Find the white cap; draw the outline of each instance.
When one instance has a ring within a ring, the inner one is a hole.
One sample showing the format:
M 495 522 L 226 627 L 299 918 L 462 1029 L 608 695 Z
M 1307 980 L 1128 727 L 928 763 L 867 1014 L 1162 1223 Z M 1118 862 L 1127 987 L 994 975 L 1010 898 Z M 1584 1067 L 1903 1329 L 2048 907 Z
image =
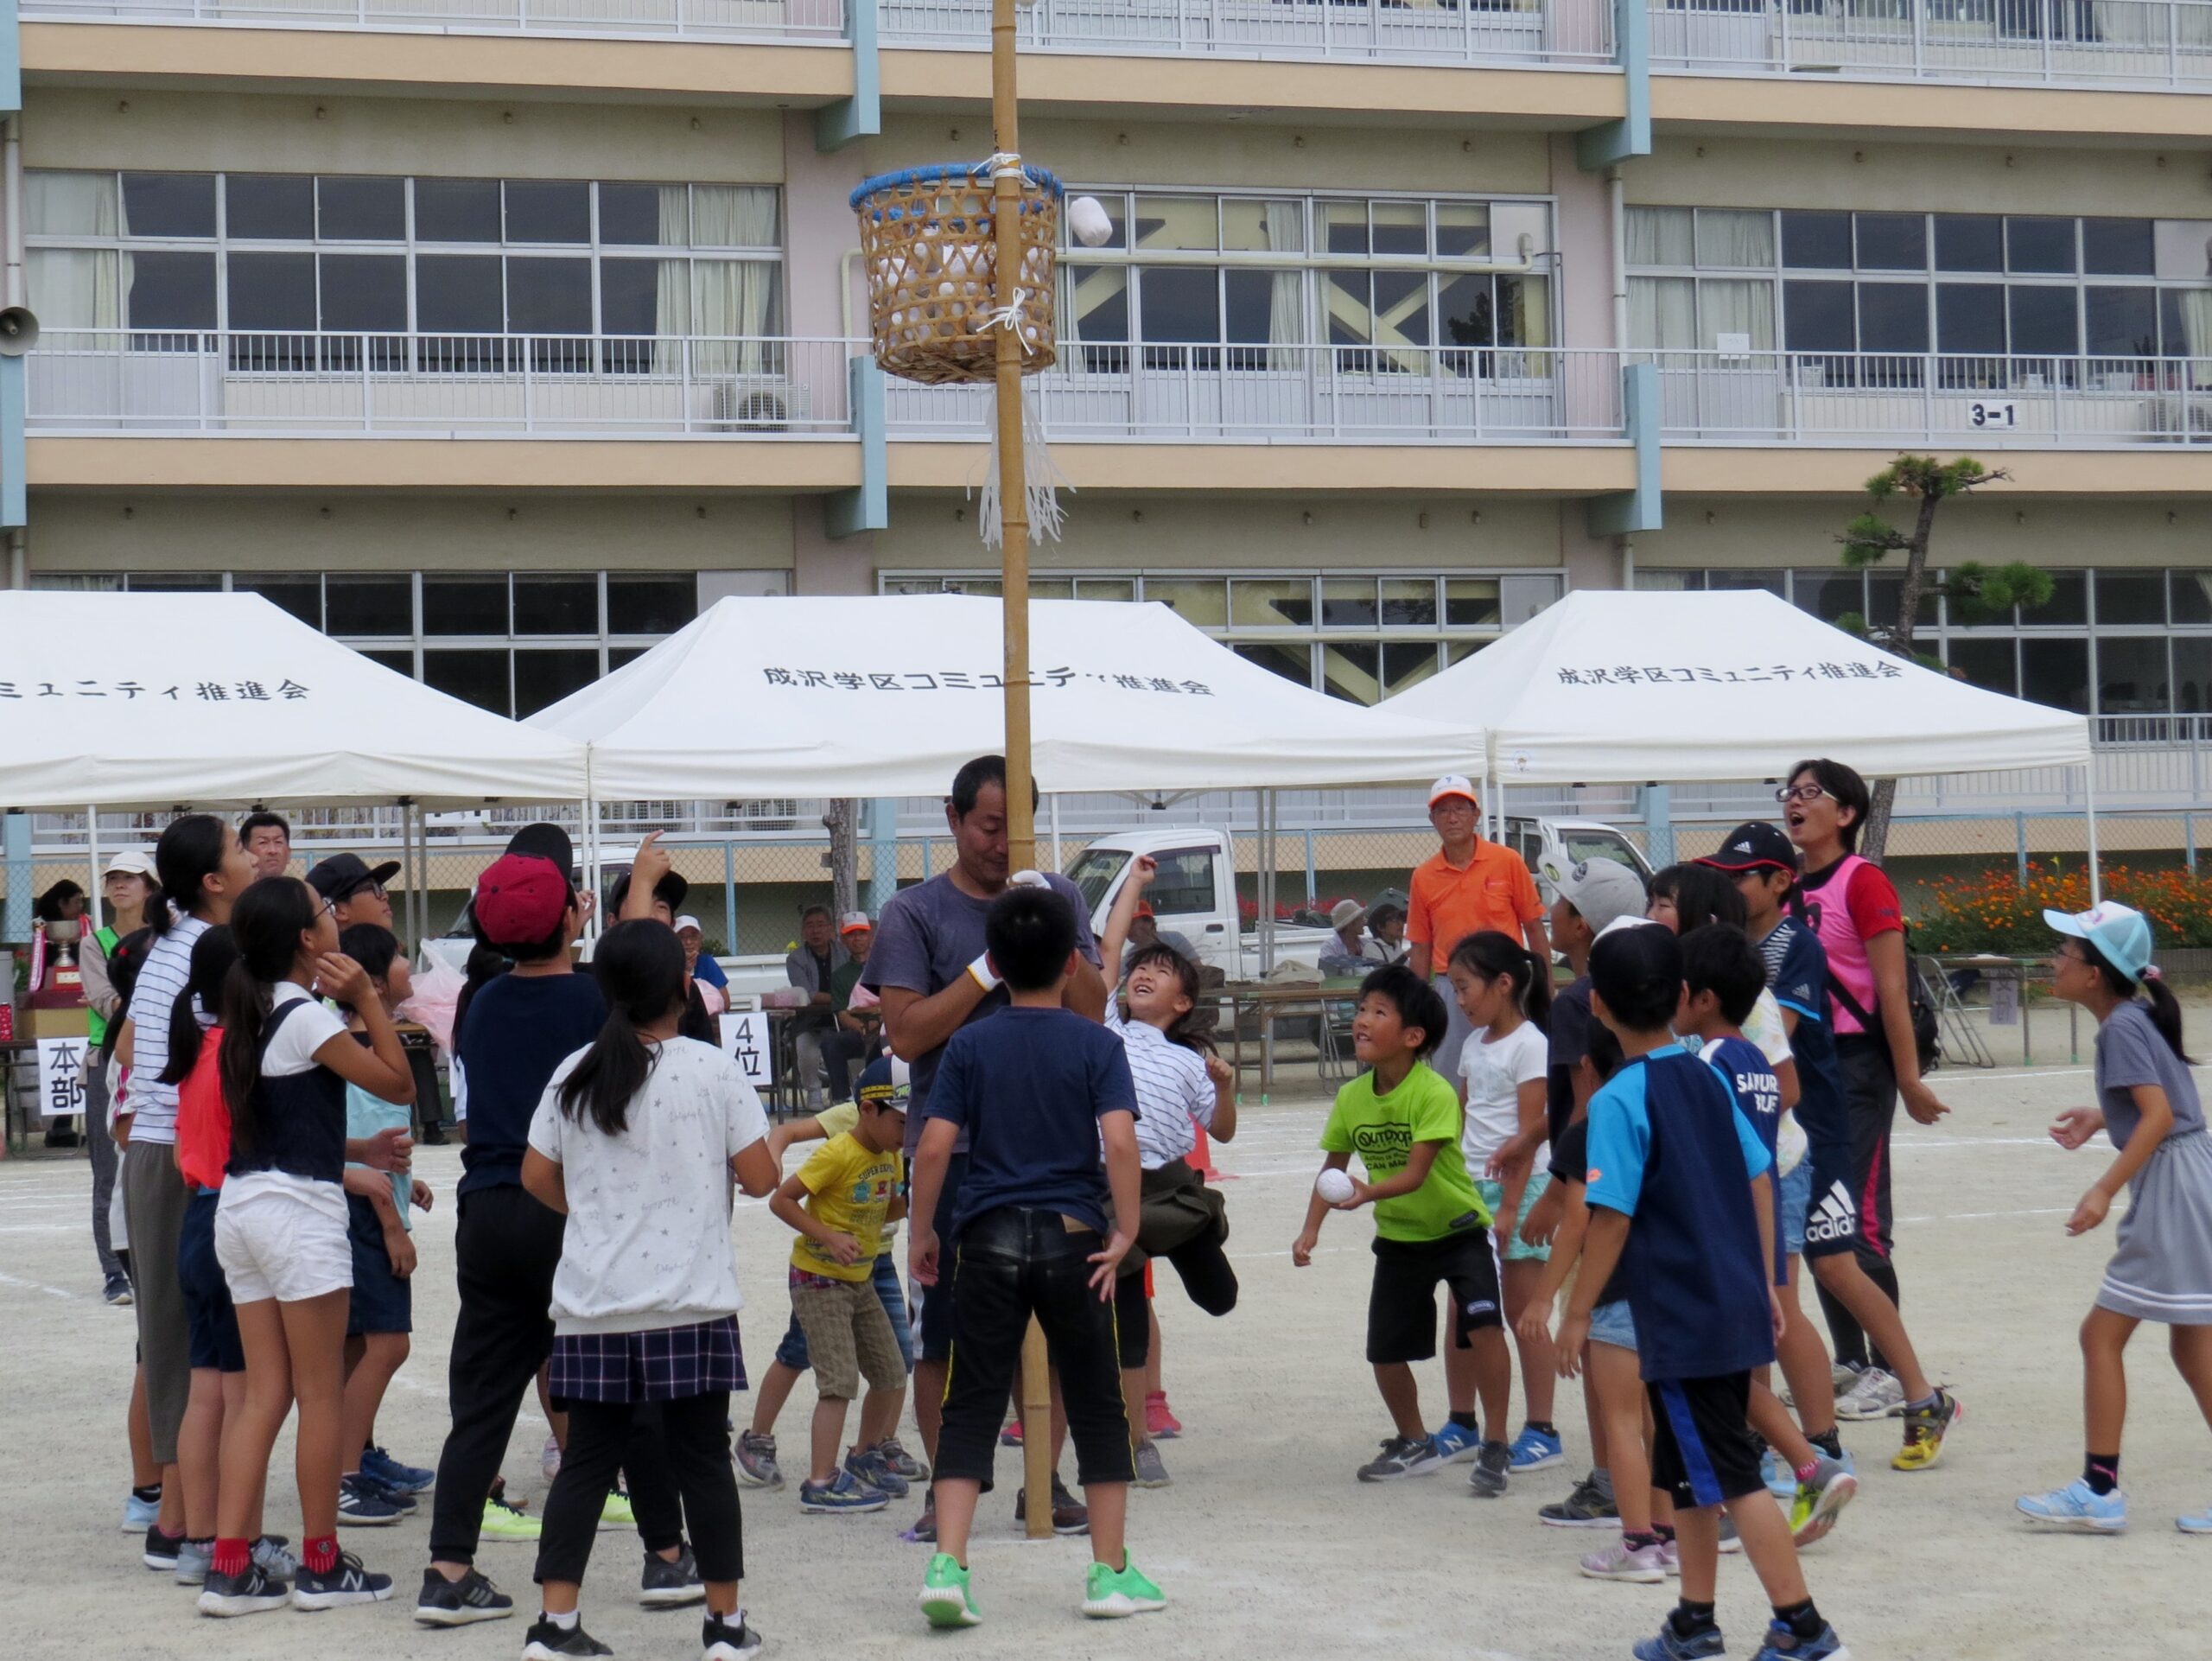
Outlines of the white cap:
M 1623 915 L 1615 919 L 1599 930 L 1596 938 L 1600 939 L 1616 932 L 1640 927 L 1665 927 L 1656 920 L 1640 916 Z
M 1430 788 L 1427 799 L 1429 807 L 1433 808 L 1440 800 L 1454 796 L 1464 797 L 1472 804 L 1478 801 L 1474 786 L 1468 778 L 1463 775 L 1446 775 L 1437 780 Z
M 105 865 L 103 875 L 129 874 L 140 875 L 158 884 L 158 876 L 152 855 L 144 850 L 129 849 L 118 851 Z
M 703 934 L 702 926 L 696 917 L 687 914 L 677 917 L 673 927 L 679 933 L 688 929 L 699 932 Z

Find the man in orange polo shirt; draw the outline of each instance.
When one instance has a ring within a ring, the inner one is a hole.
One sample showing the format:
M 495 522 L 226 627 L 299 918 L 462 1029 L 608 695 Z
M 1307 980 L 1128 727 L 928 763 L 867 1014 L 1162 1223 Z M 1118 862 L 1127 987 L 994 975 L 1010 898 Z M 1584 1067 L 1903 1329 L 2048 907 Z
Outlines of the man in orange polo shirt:
M 1524 861 L 1507 845 L 1483 841 L 1477 834 L 1478 811 L 1472 785 L 1465 776 L 1448 775 L 1437 780 L 1429 792 L 1429 817 L 1442 842 L 1441 851 L 1413 871 L 1406 932 L 1410 949 L 1407 962 L 1417 975 L 1433 978 L 1450 1013 L 1451 1025 L 1431 1065 L 1458 1084 L 1459 1051 L 1470 1030 L 1444 972 L 1451 951 L 1465 935 L 1491 928 L 1522 941 L 1539 961 L 1548 965 L 1550 948 L 1543 923 L 1544 909 L 1535 881 Z

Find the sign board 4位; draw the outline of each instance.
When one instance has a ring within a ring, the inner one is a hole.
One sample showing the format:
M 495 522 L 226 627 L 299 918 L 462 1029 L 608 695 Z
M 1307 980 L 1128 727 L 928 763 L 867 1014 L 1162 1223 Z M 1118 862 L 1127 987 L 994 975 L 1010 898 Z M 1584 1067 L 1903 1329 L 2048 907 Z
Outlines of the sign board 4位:
M 739 1062 L 747 1081 L 760 1090 L 772 1085 L 772 1044 L 767 1015 L 760 1011 L 726 1012 L 721 1018 L 721 1034 L 723 1050 Z

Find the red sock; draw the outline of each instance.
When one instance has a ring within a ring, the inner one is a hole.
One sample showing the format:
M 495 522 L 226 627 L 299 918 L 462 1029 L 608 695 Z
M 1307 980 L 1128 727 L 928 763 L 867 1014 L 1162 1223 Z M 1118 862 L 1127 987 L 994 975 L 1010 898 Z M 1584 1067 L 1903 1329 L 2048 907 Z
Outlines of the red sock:
M 307 1569 L 319 1575 L 328 1574 L 336 1568 L 339 1550 L 336 1536 L 307 1539 L 304 1543 L 302 1561 Z
M 226 1575 L 236 1575 L 245 1573 L 250 1562 L 250 1542 L 241 1538 L 219 1538 L 213 1543 L 211 1573 Z

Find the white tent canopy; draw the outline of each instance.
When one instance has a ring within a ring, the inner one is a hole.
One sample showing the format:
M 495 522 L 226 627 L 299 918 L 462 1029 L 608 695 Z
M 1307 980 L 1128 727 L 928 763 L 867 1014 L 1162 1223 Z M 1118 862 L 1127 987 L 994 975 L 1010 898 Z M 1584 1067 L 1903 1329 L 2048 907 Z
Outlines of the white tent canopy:
M 267 803 L 345 804 L 411 799 L 423 805 L 581 799 L 587 781 L 582 746 L 476 709 L 376 663 L 251 594 L 21 592 L 0 593 L 0 801 L 20 809 L 219 807 Z
M 1471 658 L 1388 701 L 1384 710 L 1489 729 L 1492 774 L 1501 784 L 1726 780 L 1776 777 L 1802 756 L 1834 755 L 1870 778 L 2088 764 L 2090 747 L 2087 718 L 1967 684 L 1869 646 L 1764 591 L 1693 593 L 1577 591 Z
M 1001 606 L 994 598 L 952 595 L 727 598 L 643 657 L 530 719 L 533 727 L 590 746 L 593 793 L 601 799 L 747 796 L 918 796 L 939 794 L 964 760 L 1003 748 Z M 1039 600 L 1030 606 L 1033 773 L 1044 792 L 1323 786 L 1420 780 L 1467 768 L 1480 753 L 1464 721 L 1444 728 L 1390 710 L 1365 710 L 1297 686 L 1222 646 L 1161 604 Z

